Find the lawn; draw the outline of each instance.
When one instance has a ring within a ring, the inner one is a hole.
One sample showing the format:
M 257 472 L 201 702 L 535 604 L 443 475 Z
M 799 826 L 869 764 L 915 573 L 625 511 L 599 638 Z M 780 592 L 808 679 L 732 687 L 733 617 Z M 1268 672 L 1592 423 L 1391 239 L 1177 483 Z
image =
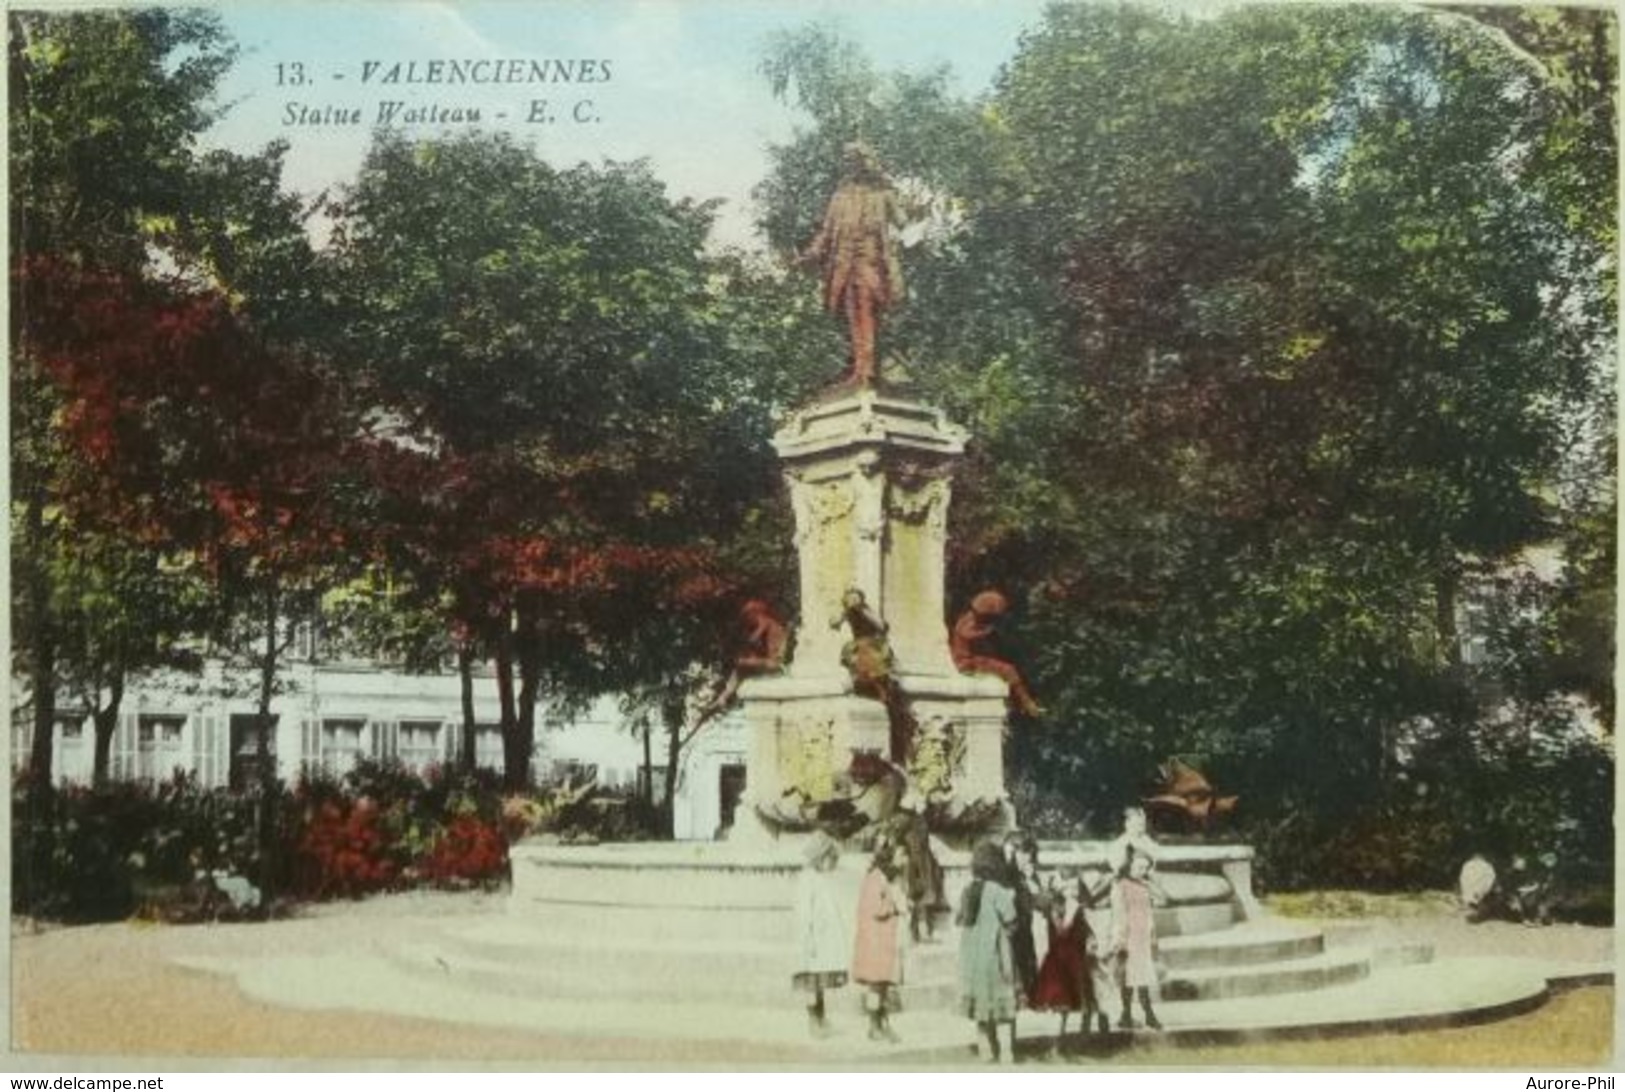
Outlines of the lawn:
M 1218 1046 L 1175 1045 L 1145 1038 L 1130 1048 L 1102 1057 L 1034 1059 L 1038 1064 L 1095 1066 L 1241 1069 L 1245 1068 L 1468 1069 L 1594 1068 L 1611 1067 L 1613 1059 L 1614 988 L 1586 987 L 1560 993 L 1547 1004 L 1524 1016 L 1485 1024 L 1425 1031 L 1357 1035 L 1314 1039 L 1282 1039 Z

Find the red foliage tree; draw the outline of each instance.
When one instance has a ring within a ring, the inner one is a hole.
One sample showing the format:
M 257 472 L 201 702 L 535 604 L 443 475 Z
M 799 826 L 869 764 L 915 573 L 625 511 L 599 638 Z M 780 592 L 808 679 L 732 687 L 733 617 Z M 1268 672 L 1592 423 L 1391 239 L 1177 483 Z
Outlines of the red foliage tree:
M 219 295 L 35 258 L 14 267 L 12 288 L 31 301 L 20 330 L 60 393 L 59 429 L 73 454 L 62 484 L 62 503 L 102 526 L 119 528 L 136 541 L 191 556 L 216 594 L 216 647 L 235 654 L 252 670 L 257 691 L 259 763 L 263 790 L 273 788 L 270 705 L 296 613 L 358 560 L 348 527 L 365 491 L 356 455 L 361 437 L 340 383 L 316 361 L 272 348 Z

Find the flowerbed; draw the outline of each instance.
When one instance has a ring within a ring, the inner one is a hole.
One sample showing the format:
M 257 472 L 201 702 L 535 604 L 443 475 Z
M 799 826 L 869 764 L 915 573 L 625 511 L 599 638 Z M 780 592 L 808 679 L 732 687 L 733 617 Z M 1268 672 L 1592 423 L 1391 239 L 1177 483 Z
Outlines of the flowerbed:
M 422 779 L 397 766 L 368 763 L 341 777 L 310 773 L 267 800 L 258 793 L 203 788 L 185 772 L 157 784 L 118 784 L 99 789 L 69 787 L 42 794 L 13 786 L 13 913 L 68 922 L 116 920 L 136 916 L 173 922 L 261 916 L 288 902 L 357 897 L 420 886 L 460 889 L 501 884 L 508 876 L 508 836 L 496 777 L 483 773 L 472 777 L 435 772 Z M 261 824 L 268 805 L 275 832 L 268 861 L 262 854 Z M 274 898 L 261 897 L 268 885 Z

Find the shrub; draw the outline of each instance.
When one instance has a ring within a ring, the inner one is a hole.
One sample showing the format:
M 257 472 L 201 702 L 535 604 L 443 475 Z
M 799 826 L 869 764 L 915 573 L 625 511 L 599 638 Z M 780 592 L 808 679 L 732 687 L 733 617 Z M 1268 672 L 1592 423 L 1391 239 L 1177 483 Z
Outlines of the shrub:
M 474 815 L 462 815 L 454 819 L 440 834 L 433 847 L 422 860 L 420 872 L 424 879 L 437 886 L 454 888 L 502 881 L 508 876 L 509 863 L 507 842 L 500 828 Z
M 258 820 L 262 804 L 257 788 L 244 793 L 202 789 L 194 776 L 181 773 L 156 785 L 123 782 L 100 789 L 72 787 L 36 792 L 19 781 L 13 787 L 13 913 L 71 922 L 110 921 L 137 915 L 168 921 L 206 920 L 245 915 L 251 907 L 234 903 L 223 888 L 240 897 L 263 879 Z M 394 764 L 366 763 L 342 777 L 307 769 L 291 790 L 278 786 L 273 880 L 279 891 L 298 899 L 353 898 L 421 883 L 455 887 L 500 882 L 507 872 L 507 840 L 502 827 L 502 802 L 495 777 L 436 773 L 425 780 Z
M 396 846 L 383 829 L 377 804 L 367 797 L 356 801 L 326 800 L 312 803 L 294 850 L 294 894 L 316 900 L 338 897 L 356 897 L 392 888 L 401 875 Z
M 502 881 L 507 872 L 507 841 L 499 779 L 485 771 L 470 775 L 435 769 L 422 778 L 396 763 L 362 762 L 340 778 L 319 770 L 306 770 L 294 793 L 302 805 L 294 838 L 295 890 L 302 898 L 353 898 L 421 883 L 461 887 Z
M 13 912 L 75 922 L 116 920 L 136 913 L 167 920 L 194 920 L 232 914 L 229 903 L 209 897 L 211 885 L 203 878 L 214 873 L 257 876 L 260 862 L 254 828 L 255 800 L 220 790 L 202 790 L 194 776 L 181 772 L 159 784 L 121 783 L 97 789 L 74 786 L 41 793 L 13 787 Z

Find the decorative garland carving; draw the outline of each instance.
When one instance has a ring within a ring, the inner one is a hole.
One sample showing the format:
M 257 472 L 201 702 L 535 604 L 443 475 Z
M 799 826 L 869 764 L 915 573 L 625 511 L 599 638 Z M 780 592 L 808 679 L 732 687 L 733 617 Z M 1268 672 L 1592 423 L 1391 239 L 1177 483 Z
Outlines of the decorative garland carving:
M 804 547 L 812 540 L 820 535 L 827 526 L 847 516 L 853 509 L 855 501 L 852 491 L 839 481 L 820 485 L 813 485 L 800 478 L 794 478 L 791 485 L 791 499 L 795 517 L 795 537 L 798 547 Z
M 832 791 L 836 772 L 833 768 L 834 738 L 834 720 L 829 718 L 796 722 L 780 729 L 780 785 L 787 791 L 796 791 L 813 800 L 825 800 Z
M 935 535 L 941 537 L 946 535 L 946 517 L 949 495 L 949 482 L 945 479 L 940 478 L 926 482 L 920 489 L 912 491 L 891 489 L 887 507 L 888 515 L 900 522 L 925 526 Z
M 909 773 L 912 784 L 928 802 L 940 802 L 952 797 L 955 783 L 963 776 L 967 745 L 965 728 L 941 715 L 933 715 L 921 724 L 915 735 L 909 766 Z

